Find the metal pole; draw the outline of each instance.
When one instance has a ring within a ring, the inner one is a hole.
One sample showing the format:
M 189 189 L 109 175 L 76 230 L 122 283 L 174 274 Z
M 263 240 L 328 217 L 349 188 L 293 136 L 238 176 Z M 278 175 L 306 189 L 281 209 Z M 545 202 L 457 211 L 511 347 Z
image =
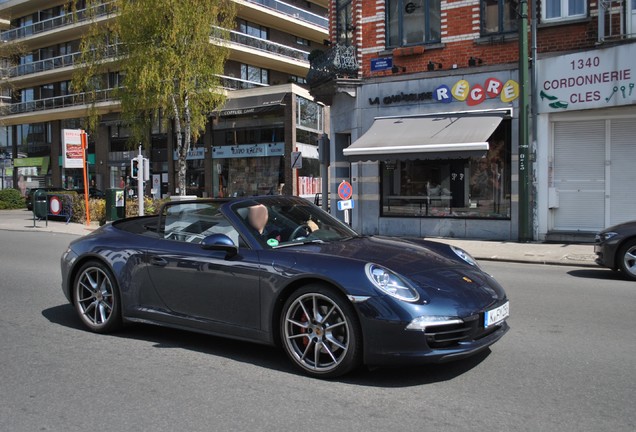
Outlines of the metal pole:
M 137 157 L 138 164 L 137 169 L 137 183 L 138 205 L 138 216 L 144 216 L 144 202 L 143 189 L 144 173 L 142 147 L 140 144 L 139 149 L 139 153 Z
M 532 240 L 530 181 L 531 164 L 529 142 L 529 129 L 528 125 L 529 115 L 529 69 L 528 34 L 528 4 L 527 0 L 521 0 L 519 5 L 520 9 L 519 18 L 519 82 L 520 86 L 519 111 L 519 135 L 518 139 L 519 155 L 518 170 L 519 168 L 519 192 L 518 196 L 519 208 L 519 216 L 518 220 L 519 224 L 519 241 L 525 242 Z

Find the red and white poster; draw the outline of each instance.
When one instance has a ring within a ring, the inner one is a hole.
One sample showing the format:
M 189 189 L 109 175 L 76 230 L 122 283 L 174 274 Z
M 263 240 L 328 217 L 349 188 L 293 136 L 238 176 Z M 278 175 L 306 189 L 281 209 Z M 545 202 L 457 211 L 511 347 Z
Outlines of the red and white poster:
M 63 138 L 62 142 L 63 146 L 63 168 L 83 168 L 83 159 L 82 136 L 82 130 L 78 129 L 63 129 Z

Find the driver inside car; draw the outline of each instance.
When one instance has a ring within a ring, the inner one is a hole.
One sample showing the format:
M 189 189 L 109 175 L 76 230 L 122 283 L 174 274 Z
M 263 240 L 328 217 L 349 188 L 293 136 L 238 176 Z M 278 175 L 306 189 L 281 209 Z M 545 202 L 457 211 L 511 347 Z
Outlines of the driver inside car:
M 261 204 L 257 204 L 248 208 L 247 220 L 250 226 L 256 231 L 257 235 L 269 245 L 271 246 L 270 240 L 275 240 L 280 243 L 281 239 L 280 232 L 269 227 L 268 226 L 269 213 L 267 207 Z

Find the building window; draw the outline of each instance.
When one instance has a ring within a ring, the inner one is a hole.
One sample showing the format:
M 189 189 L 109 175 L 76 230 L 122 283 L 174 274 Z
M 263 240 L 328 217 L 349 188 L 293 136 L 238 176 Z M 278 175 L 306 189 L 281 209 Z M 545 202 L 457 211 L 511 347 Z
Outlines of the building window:
M 463 159 L 407 160 L 384 161 L 381 165 L 382 216 L 397 217 L 430 217 L 504 219 L 510 219 L 511 197 L 511 143 L 510 121 L 504 121 L 489 139 L 490 149 L 484 157 Z
M 545 21 L 553 21 L 585 17 L 587 13 L 587 4 L 586 0 L 545 0 L 542 4 L 542 19 Z
M 249 65 L 243 64 L 241 66 L 241 79 L 248 82 L 245 87 L 249 88 L 254 87 L 248 84 L 250 83 L 269 84 L 269 75 L 268 71 L 269 70 Z
M 394 47 L 426 43 L 441 41 L 441 23 L 440 0 L 387 0 L 388 7 L 387 22 L 387 30 L 388 34 L 387 45 L 390 47 Z
M 336 9 L 336 42 L 346 45 L 350 45 L 353 40 L 353 29 L 354 31 L 352 16 L 352 0 L 337 0 Z
M 299 37 L 296 37 L 296 43 L 299 45 L 306 46 L 310 46 L 310 41 L 307 39 Z
M 239 28 L 239 32 L 258 38 L 263 39 L 269 39 L 269 33 L 268 28 L 259 25 L 242 19 L 238 19 Z
M 307 83 L 306 78 L 293 75 L 289 78 L 291 82 L 302 85 L 306 85 Z
M 507 33 L 517 31 L 517 20 L 518 0 L 481 0 L 481 32 L 483 35 L 488 34 L 496 34 Z

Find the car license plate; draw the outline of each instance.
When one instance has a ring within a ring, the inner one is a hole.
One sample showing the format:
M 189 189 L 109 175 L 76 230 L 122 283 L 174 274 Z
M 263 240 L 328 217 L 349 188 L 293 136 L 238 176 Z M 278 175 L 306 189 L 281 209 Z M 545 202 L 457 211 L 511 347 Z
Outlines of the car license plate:
M 484 327 L 487 328 L 496 325 L 500 323 L 509 317 L 509 302 L 507 302 L 501 306 L 491 310 L 485 312 L 484 321 Z

